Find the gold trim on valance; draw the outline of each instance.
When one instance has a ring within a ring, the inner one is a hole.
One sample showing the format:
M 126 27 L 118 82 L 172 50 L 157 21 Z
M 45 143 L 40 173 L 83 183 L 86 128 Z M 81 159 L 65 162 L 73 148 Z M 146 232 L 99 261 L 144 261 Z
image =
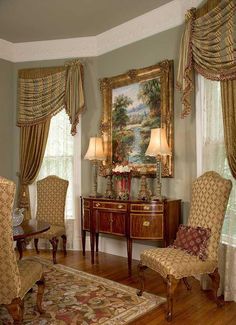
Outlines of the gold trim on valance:
M 71 134 L 76 135 L 76 127 L 79 122 L 79 116 L 84 108 L 85 104 L 84 96 L 83 77 L 83 67 L 79 60 L 77 59 L 68 62 L 63 66 L 59 67 L 39 68 L 19 70 L 18 77 L 18 112 L 17 125 L 21 127 L 24 126 L 36 125 L 45 121 L 49 118 L 58 113 L 60 110 L 65 109 L 69 117 L 71 125 Z
M 193 90 L 193 81 L 194 69 L 207 78 L 213 80 L 231 80 L 236 79 L 236 48 L 235 44 L 236 34 L 235 28 L 236 24 L 236 0 L 221 0 L 220 2 L 216 1 L 210 5 L 206 4 L 204 9 L 192 9 L 186 13 L 187 18 L 185 26 L 185 30 L 182 37 L 180 49 L 180 55 L 177 80 L 177 88 L 182 92 L 182 118 L 191 112 L 191 94 Z M 196 18 L 198 13 L 199 18 Z M 205 12 L 205 14 L 199 14 Z
M 46 77 L 49 75 L 55 74 L 66 70 L 66 67 L 62 66 L 57 66 L 59 67 L 50 67 L 38 68 L 22 69 L 18 71 L 18 76 L 19 78 L 28 79 L 34 79 Z
M 60 72 L 45 75 L 45 76 L 37 77 L 36 79 L 35 75 L 30 78 L 31 71 L 27 78 L 19 77 L 18 82 L 18 115 L 17 126 L 26 126 L 35 125 L 42 122 L 51 117 L 61 110 L 64 106 L 65 91 L 66 75 L 66 71 L 65 69 Z M 38 76 L 38 72 L 34 71 L 37 74 Z
M 202 16 L 206 14 L 217 6 L 221 1 L 222 0 L 212 0 L 208 1 L 203 5 L 200 7 L 196 9 L 196 18 L 202 17 Z

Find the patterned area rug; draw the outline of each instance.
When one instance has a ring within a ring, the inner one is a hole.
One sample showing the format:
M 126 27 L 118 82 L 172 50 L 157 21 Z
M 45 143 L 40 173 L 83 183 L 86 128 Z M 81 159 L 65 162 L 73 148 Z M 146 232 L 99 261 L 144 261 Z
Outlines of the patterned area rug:
M 53 265 L 48 261 L 40 259 L 40 262 L 44 265 L 46 284 L 43 306 L 46 314 L 40 315 L 35 309 L 36 293 L 37 287 L 33 287 L 33 292 L 26 294 L 25 299 L 24 324 L 46 325 L 50 324 L 91 325 L 99 324 L 114 325 L 127 324 L 131 321 L 141 316 L 165 301 L 164 298 L 145 293 L 140 298 L 136 294 L 137 289 L 126 286 L 113 281 L 60 265 Z M 0 306 L 0 324 L 12 324 L 11 319 L 4 307 Z

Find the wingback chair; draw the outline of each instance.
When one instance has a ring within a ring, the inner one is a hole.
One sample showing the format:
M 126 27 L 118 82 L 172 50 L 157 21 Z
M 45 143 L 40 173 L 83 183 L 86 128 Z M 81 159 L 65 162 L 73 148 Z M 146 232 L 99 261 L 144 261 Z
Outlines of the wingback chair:
M 56 255 L 58 244 L 58 237 L 62 237 L 63 241 L 63 247 L 64 255 L 66 255 L 66 243 L 67 241 L 65 225 L 65 220 L 64 216 L 65 212 L 65 206 L 67 190 L 69 182 L 56 176 L 49 176 L 37 182 L 37 211 L 36 216 L 37 220 L 48 222 L 50 225 L 50 229 L 34 238 L 34 242 L 37 253 L 39 253 L 38 246 L 38 238 L 44 238 L 48 239 L 52 245 L 53 251 L 53 259 L 54 265 L 56 262 Z
M 28 259 L 21 260 L 17 263 L 13 245 L 12 213 L 13 201 L 14 201 L 15 187 L 14 183 L 1 177 L 0 178 L 0 304 L 4 305 L 14 320 L 14 324 L 22 324 L 24 305 L 23 299 L 26 293 L 32 288 L 35 283 L 38 285 L 37 300 L 37 308 L 41 314 L 43 311 L 41 305 L 44 289 L 43 269 L 41 264 L 36 261 Z
M 172 247 L 148 249 L 142 252 L 140 258 L 140 262 L 138 267 L 141 284 L 141 289 L 138 293 L 138 296 L 142 294 L 144 287 L 144 276 L 143 271 L 147 267 L 159 273 L 164 279 L 167 285 L 167 309 L 166 320 L 172 321 L 173 301 L 173 295 L 181 278 L 189 290 L 191 289 L 187 281 L 187 277 L 193 276 L 197 276 L 208 273 L 212 280 L 212 288 L 214 292 L 214 296 L 217 304 L 220 305 L 220 302 L 217 297 L 217 292 L 219 285 L 220 278 L 217 266 L 219 241 L 226 208 L 232 185 L 231 181 L 223 178 L 215 172 L 210 171 L 197 178 L 193 184 L 192 191 L 192 197 L 188 225 L 194 227 L 200 227 L 209 228 L 211 232 L 207 248 L 207 258 L 203 262 L 198 256 L 194 256 L 179 248 Z

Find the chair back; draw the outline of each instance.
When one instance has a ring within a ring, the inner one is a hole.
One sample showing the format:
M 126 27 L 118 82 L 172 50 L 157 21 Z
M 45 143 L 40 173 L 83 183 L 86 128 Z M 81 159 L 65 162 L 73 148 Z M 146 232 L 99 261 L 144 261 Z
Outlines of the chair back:
M 14 200 L 15 190 L 15 184 L 7 179 L 0 177 L 0 304 L 9 304 L 14 298 L 18 297 L 20 290 L 21 285 L 19 271 L 17 264 L 13 245 L 12 210 Z
M 37 182 L 37 210 L 36 219 L 48 222 L 54 225 L 64 226 L 64 219 L 65 209 L 66 195 L 69 182 L 56 176 L 52 175 L 45 178 Z
M 232 186 L 231 180 L 227 180 L 222 177 L 217 173 L 213 171 L 210 171 L 205 173 L 201 176 L 193 183 L 191 204 L 190 211 L 190 215 L 188 221 L 188 225 L 195 227 L 198 226 L 211 229 L 211 235 L 208 247 L 208 259 L 218 261 L 218 250 L 222 226 L 227 205 Z

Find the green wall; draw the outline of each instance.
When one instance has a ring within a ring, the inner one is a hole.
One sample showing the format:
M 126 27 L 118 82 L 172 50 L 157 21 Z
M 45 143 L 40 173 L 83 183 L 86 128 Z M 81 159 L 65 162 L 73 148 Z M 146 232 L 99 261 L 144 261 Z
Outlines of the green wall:
M 100 78 L 113 76 L 127 71 L 134 68 L 140 68 L 154 64 L 166 59 L 174 59 L 174 66 L 175 78 L 176 78 L 178 55 L 182 26 L 180 26 L 169 30 L 121 48 L 95 58 L 83 58 L 85 70 L 85 87 L 86 109 L 81 118 L 82 128 L 82 157 L 84 156 L 89 142 L 89 137 L 99 132 L 99 126 L 102 113 L 102 109 L 98 79 Z M 184 118 L 184 120 L 180 118 L 181 109 L 180 98 L 179 94 L 175 90 L 174 99 L 174 137 L 175 141 L 174 174 L 174 178 L 170 179 L 163 179 L 163 194 L 170 197 L 183 199 L 183 219 L 186 220 L 190 198 L 190 192 L 192 180 L 196 176 L 195 131 L 195 118 L 193 113 L 191 117 Z M 14 69 L 13 80 L 15 89 L 14 102 L 14 126 L 16 121 L 16 104 L 17 92 L 16 90 L 18 69 L 36 67 L 54 66 L 63 64 L 66 60 L 53 60 L 47 61 L 27 62 L 14 64 Z M 92 179 L 90 162 L 81 159 L 82 173 L 82 194 L 89 194 Z M 13 176 L 19 169 L 18 151 L 19 143 L 19 131 L 15 126 L 13 129 L 13 138 L 14 140 L 12 158 L 13 156 Z M 99 179 L 99 190 L 104 192 L 104 180 Z M 138 187 L 137 179 L 132 181 L 133 189 Z M 9 91 L 8 101 L 11 102 L 12 91 Z M 8 82 L 10 84 L 11 77 Z M 7 134 L 7 130 L 3 131 Z M 6 168 L 9 168 L 8 163 Z
M 154 64 L 166 59 L 174 59 L 174 65 L 175 81 L 176 77 L 179 52 L 180 39 L 183 30 L 182 26 L 180 26 L 161 33 L 103 55 L 97 58 L 98 74 L 98 78 L 108 77 L 123 73 L 134 68 L 140 68 Z M 194 113 L 189 117 L 185 118 L 184 120 L 180 118 L 181 106 L 179 93 L 175 89 L 174 98 L 174 136 L 175 146 L 174 169 L 174 179 L 162 179 L 163 189 L 163 194 L 170 197 L 183 199 L 183 219 L 186 220 L 187 216 L 190 197 L 190 193 L 192 180 L 196 177 L 195 120 Z M 139 188 L 134 179 L 132 182 L 133 188 Z
M 13 152 L 15 149 L 13 146 L 13 126 L 14 122 L 13 115 L 13 99 L 14 95 L 13 88 L 13 63 L 0 59 L 0 113 L 0 176 L 7 177 L 5 178 L 13 179 Z

